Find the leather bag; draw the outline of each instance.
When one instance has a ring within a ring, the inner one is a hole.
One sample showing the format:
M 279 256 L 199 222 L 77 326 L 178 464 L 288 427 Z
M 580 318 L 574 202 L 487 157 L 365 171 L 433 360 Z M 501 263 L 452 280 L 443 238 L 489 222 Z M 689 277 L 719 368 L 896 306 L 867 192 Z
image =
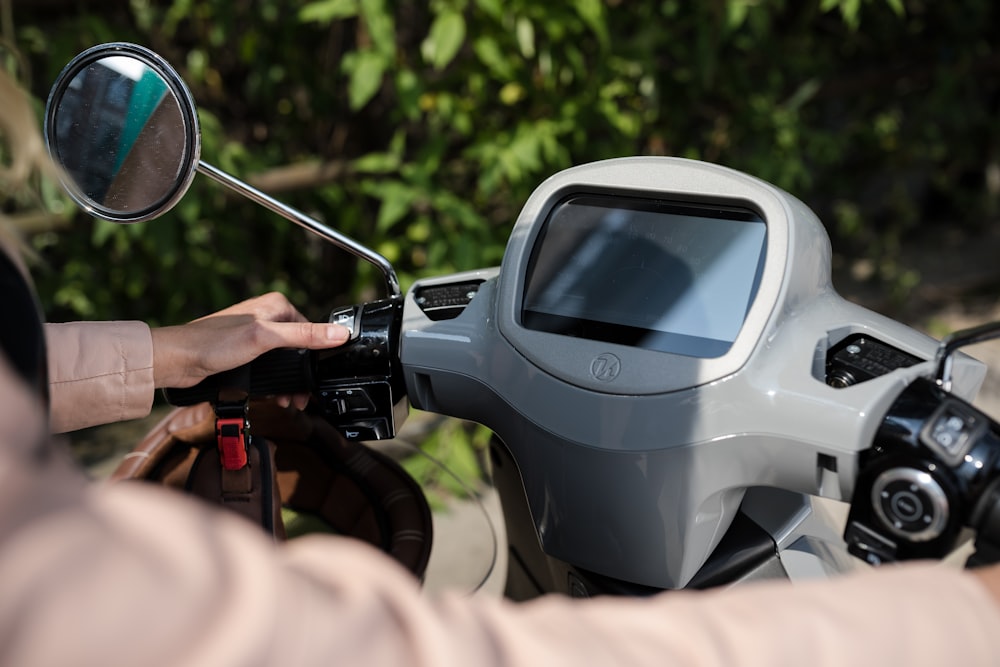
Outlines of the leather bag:
M 431 513 L 421 488 L 395 460 L 361 443 L 347 441 L 321 417 L 264 401 L 253 401 L 249 407 L 248 465 L 238 471 L 223 468 L 217 446 L 215 413 L 208 403 L 172 410 L 123 460 L 111 476 L 111 481 L 144 480 L 158 483 L 220 505 L 247 518 L 281 541 L 303 532 L 330 532 L 362 540 L 386 552 L 422 580 L 429 557 L 433 533 Z

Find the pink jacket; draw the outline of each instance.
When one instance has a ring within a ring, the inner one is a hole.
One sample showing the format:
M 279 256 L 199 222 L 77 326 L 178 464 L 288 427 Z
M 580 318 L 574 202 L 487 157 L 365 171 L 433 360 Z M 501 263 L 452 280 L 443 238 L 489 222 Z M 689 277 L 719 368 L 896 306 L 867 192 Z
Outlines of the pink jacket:
M 111 487 L 88 484 L 52 450 L 40 412 L 0 360 L 0 524 L 0 665 L 191 666 L 298 665 L 630 665 L 685 666 L 782 665 L 998 665 L 1000 660 L 991 635 L 1000 630 L 1000 609 L 973 577 L 942 565 L 918 564 L 808 585 L 760 584 L 714 592 L 674 592 L 643 600 L 609 598 L 581 601 L 552 597 L 520 605 L 497 599 L 425 596 L 407 573 L 376 551 L 339 537 L 303 537 L 276 548 L 254 527 L 158 488 L 130 482 Z M 63 428 L 133 416 L 148 409 L 152 396 L 150 336 L 139 323 L 50 327 L 53 424 Z
M 81 322 L 45 325 L 51 396 L 51 430 L 56 434 L 95 425 L 143 417 L 149 414 L 154 396 L 152 342 L 149 327 L 143 322 Z

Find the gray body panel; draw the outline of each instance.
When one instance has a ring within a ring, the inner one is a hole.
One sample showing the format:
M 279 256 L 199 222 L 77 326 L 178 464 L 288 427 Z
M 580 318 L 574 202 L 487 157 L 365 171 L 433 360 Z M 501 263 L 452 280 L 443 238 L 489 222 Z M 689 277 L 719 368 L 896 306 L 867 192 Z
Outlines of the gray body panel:
M 830 284 L 830 245 L 823 226 L 800 201 L 761 181 L 725 168 L 672 158 L 628 158 L 574 168 L 550 178 L 529 199 L 513 231 L 501 268 L 420 282 L 418 286 L 480 277 L 487 279 L 467 308 L 455 319 L 431 322 L 408 294 L 404 308 L 401 359 L 413 407 L 480 422 L 501 436 L 518 464 L 542 549 L 549 555 L 605 576 L 662 588 L 682 588 L 698 570 L 723 536 L 749 487 L 774 487 L 804 494 L 850 499 L 859 452 L 869 447 L 882 415 L 912 378 L 934 372 L 930 361 L 844 389 L 829 388 L 822 379 L 827 348 L 852 333 L 866 333 L 923 359 L 933 360 L 938 341 L 840 298 Z M 760 289 L 730 353 L 716 359 L 701 359 L 528 330 L 518 323 L 524 275 L 535 238 L 551 207 L 571 192 L 628 194 L 684 201 L 735 204 L 756 210 L 768 225 L 767 255 Z M 965 356 L 956 363 L 955 392 L 971 399 L 986 371 Z M 609 380 L 590 372 L 595 359 L 608 353 L 620 359 L 621 373 Z M 794 514 L 775 521 L 798 522 Z

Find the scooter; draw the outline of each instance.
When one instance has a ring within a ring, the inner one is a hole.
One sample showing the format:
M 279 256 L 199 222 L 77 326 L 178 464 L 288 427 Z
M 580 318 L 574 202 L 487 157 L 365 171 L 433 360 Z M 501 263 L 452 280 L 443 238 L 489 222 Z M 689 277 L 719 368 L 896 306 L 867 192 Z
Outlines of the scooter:
M 126 224 L 155 218 L 179 201 L 197 171 L 378 267 L 384 279 L 385 299 L 333 309 L 329 319 L 352 330 L 349 343 L 329 351 L 278 350 L 190 389 L 167 389 L 168 402 L 181 406 L 206 402 L 229 415 L 230 434 L 252 429 L 248 398 L 309 390 L 315 412 L 348 442 L 372 442 L 395 437 L 410 407 L 483 424 L 495 434 L 490 451 L 493 481 L 500 495 L 508 544 L 507 596 L 519 600 L 546 593 L 643 595 L 662 590 L 730 585 L 761 578 L 831 576 L 856 568 L 915 558 L 943 558 L 976 536 L 968 566 L 996 561 L 1000 540 L 1000 425 L 971 404 L 987 369 L 958 348 L 1000 336 L 1000 323 L 964 331 L 939 341 L 841 298 L 831 284 L 831 244 L 821 222 L 803 202 L 760 179 L 714 164 L 668 157 L 630 157 L 571 167 L 541 183 L 520 211 L 500 266 L 417 281 L 405 293 L 386 258 L 200 160 L 199 124 L 190 90 L 165 60 L 142 46 L 117 42 L 90 48 L 69 63 L 55 83 L 46 109 L 46 139 L 72 197 L 94 216 Z M 219 432 L 220 455 L 239 458 L 242 441 Z M 846 518 L 828 509 L 846 506 Z

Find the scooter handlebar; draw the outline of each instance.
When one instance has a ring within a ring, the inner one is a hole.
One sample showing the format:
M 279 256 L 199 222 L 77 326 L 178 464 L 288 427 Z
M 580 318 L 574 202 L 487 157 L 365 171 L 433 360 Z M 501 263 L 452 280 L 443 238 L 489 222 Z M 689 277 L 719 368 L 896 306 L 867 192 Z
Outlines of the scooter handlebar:
M 204 402 L 214 403 L 218 400 L 220 391 L 235 390 L 245 392 L 247 396 L 265 396 L 311 392 L 314 386 L 314 367 L 313 354 L 307 349 L 281 348 L 263 354 L 248 364 L 207 377 L 198 384 L 188 388 L 166 388 L 163 392 L 166 399 L 171 405 L 186 406 Z

